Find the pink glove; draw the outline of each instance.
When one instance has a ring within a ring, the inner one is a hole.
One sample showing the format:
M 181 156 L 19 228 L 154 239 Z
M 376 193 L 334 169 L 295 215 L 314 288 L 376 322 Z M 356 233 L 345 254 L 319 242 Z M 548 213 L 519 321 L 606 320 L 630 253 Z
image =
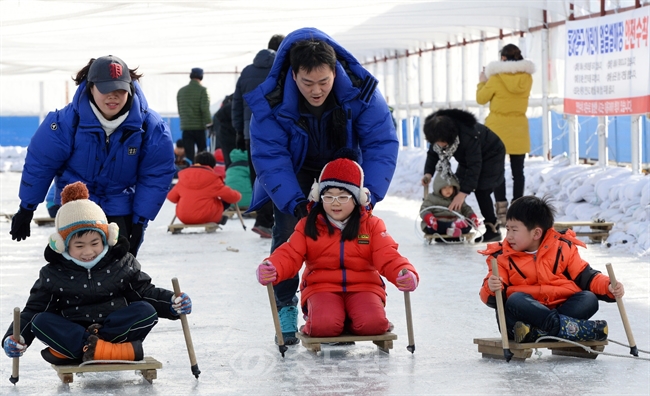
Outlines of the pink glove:
M 469 219 L 473 224 L 477 229 L 480 225 L 480 221 L 475 213 L 472 213 L 469 217 Z
M 466 221 L 462 219 L 459 219 L 453 222 L 453 227 L 457 228 L 458 229 L 466 228 L 468 225 L 467 221 Z
M 423 219 L 425 223 L 426 223 L 428 227 L 434 230 L 437 230 L 437 220 L 433 214 L 431 213 L 427 213 L 424 217 Z
M 396 282 L 397 287 L 401 291 L 414 291 L 417 287 L 418 283 L 417 278 L 414 273 L 409 270 L 402 270 L 401 274 L 397 277 Z
M 256 271 L 257 279 L 260 284 L 265 285 L 274 282 L 277 278 L 277 271 L 271 262 L 265 261 L 259 265 Z

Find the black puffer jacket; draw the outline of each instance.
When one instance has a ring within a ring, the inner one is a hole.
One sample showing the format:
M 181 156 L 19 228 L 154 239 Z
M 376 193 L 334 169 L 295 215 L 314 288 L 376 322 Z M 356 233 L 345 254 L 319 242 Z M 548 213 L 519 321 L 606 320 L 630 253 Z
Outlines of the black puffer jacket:
M 170 319 L 177 319 L 170 311 L 172 291 L 155 287 L 146 273 L 142 272 L 139 262 L 129 253 L 129 244 L 126 238 L 120 237 L 117 244 L 109 249 L 105 257 L 90 270 L 85 269 L 55 252 L 48 246 L 45 250 L 45 259 L 50 263 L 41 268 L 39 278 L 31 289 L 29 298 L 21 314 L 21 334 L 29 346 L 35 337 L 29 327 L 34 316 L 42 312 L 48 312 L 58 314 L 85 327 L 95 323 L 101 324 L 109 314 L 127 306 L 134 301 L 146 301 L 156 309 L 158 316 Z M 11 324 L 2 341 L 14 332 Z
M 505 146 L 498 136 L 483 124 L 478 123 L 474 115 L 466 111 L 455 109 L 438 110 L 433 116 L 443 115 L 449 117 L 456 123 L 459 134 L 459 145 L 453 156 L 458 162 L 456 174 L 460 183 L 460 191 L 464 193 L 469 194 L 476 190 L 494 189 L 502 183 L 504 179 Z M 424 173 L 435 174 L 435 168 L 439 160 L 438 154 L 430 146 L 428 150 Z
M 244 68 L 237 82 L 232 105 L 232 123 L 238 134 L 242 134 L 246 140 L 250 139 L 249 128 L 252 112 L 248 105 L 243 99 L 243 95 L 253 90 L 266 79 L 272 67 L 276 54 L 275 50 L 267 49 L 263 49 L 257 53 L 252 64 L 249 65 Z

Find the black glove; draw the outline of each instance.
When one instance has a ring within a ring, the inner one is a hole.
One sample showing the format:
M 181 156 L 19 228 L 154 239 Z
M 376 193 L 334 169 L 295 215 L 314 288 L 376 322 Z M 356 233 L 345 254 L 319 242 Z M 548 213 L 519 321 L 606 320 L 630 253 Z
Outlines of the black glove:
M 12 236 L 12 240 L 16 240 L 19 241 L 24 240 L 31 235 L 30 227 L 30 223 L 33 217 L 34 210 L 25 209 L 20 206 L 18 212 L 14 215 L 12 219 L 12 223 L 10 233 Z
M 246 149 L 245 141 L 243 133 L 237 133 L 236 136 L 236 148 L 241 150 L 243 151 L 247 150 Z
M 130 252 L 134 257 L 137 256 L 138 251 L 141 244 L 143 240 L 144 230 L 144 224 L 140 223 L 136 223 L 132 225 L 131 235 L 129 240 L 130 246 Z
M 308 202 L 306 201 L 301 201 L 294 209 L 294 216 L 299 220 L 308 215 L 307 206 Z

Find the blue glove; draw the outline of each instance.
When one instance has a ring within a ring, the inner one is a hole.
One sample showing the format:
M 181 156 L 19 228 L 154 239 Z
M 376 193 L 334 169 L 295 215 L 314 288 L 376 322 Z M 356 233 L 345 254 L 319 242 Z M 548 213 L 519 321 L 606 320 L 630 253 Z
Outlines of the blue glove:
M 12 336 L 6 337 L 3 344 L 5 353 L 8 357 L 13 358 L 21 357 L 26 349 L 28 345 L 25 345 L 25 340 L 21 335 L 20 339 L 20 343 L 15 341 Z
M 190 314 L 192 310 L 192 302 L 190 298 L 186 293 L 182 292 L 178 297 L 172 296 L 171 304 L 170 309 L 173 315 L 178 316 L 182 314 Z

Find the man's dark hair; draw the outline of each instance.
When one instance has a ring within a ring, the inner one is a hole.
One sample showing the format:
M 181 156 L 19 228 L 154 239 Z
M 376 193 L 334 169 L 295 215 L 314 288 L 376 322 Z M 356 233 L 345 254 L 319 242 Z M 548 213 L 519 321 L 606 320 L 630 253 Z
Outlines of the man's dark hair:
M 209 152 L 205 151 L 200 151 L 195 155 L 194 162 L 196 164 L 208 166 L 212 168 L 216 165 L 216 160 L 213 154 Z
M 183 139 L 178 139 L 176 142 L 176 147 L 179 148 L 184 148 L 184 146 Z
M 326 65 L 334 72 L 336 67 L 336 54 L 332 46 L 321 40 L 311 39 L 299 41 L 293 44 L 290 51 L 290 64 L 293 72 L 297 74 L 301 68 L 308 73 L 313 70 Z
M 277 35 L 273 35 L 269 41 L 268 46 L 267 48 L 272 50 L 277 51 L 281 43 L 284 39 L 285 37 L 284 35 L 276 34 Z
M 434 116 L 435 113 L 426 117 L 423 129 L 426 140 L 432 144 L 439 142 L 444 142 L 450 145 L 454 143 L 459 134 L 457 125 L 450 117 L 442 115 Z
M 542 198 L 534 196 L 524 196 L 514 200 L 507 212 L 506 217 L 507 220 L 513 220 L 522 222 L 529 231 L 537 227 L 541 227 L 545 235 L 547 230 L 553 227 L 556 210 L 550 202 L 552 200 L 547 195 Z

